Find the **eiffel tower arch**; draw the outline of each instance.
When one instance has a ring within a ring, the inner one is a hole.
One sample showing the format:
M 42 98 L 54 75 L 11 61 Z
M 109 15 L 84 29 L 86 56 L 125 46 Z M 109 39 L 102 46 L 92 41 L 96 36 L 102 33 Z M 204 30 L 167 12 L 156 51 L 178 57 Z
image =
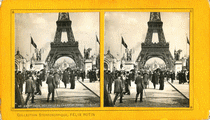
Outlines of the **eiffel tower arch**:
M 145 41 L 141 44 L 141 51 L 136 61 L 138 64 L 138 69 L 143 68 L 146 63 L 146 61 L 150 59 L 150 58 L 157 57 L 161 59 L 165 62 L 167 68 L 172 69 L 174 68 L 174 61 L 172 56 L 169 50 L 169 44 L 165 39 L 162 27 L 163 26 L 163 22 L 161 20 L 160 12 L 151 12 L 150 15 L 150 19 L 148 23 L 148 29 Z M 158 34 L 158 38 L 159 42 L 157 43 L 153 43 L 152 40 L 153 33 L 157 33 Z
M 47 64 L 48 62 L 48 67 L 51 68 L 52 68 L 56 61 L 58 59 L 62 57 L 69 57 L 74 60 L 75 63 L 78 68 L 83 69 L 84 65 L 84 62 L 83 57 L 80 52 L 78 47 L 79 43 L 76 41 L 75 40 L 71 26 L 72 22 L 70 19 L 69 14 L 70 13 L 59 13 L 58 18 L 57 22 L 56 20 L 57 27 L 55 36 L 54 41 L 50 43 L 51 49 L 46 59 Z M 66 42 L 62 42 L 61 40 L 62 32 L 66 32 L 67 33 L 67 37 L 68 41 Z

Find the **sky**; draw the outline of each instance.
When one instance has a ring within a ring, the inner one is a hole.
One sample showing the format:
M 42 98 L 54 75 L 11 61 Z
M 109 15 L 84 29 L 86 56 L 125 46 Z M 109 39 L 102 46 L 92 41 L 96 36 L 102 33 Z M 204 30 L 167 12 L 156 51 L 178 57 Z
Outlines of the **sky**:
M 133 54 L 133 59 L 135 62 L 141 50 L 141 43 L 145 41 L 146 36 L 148 28 L 147 22 L 148 22 L 150 17 L 150 13 L 148 12 L 106 12 L 105 15 L 105 34 L 104 38 L 105 44 L 105 48 L 104 53 L 106 54 L 108 49 L 117 59 L 120 59 L 123 55 L 125 48 L 121 43 L 121 35 L 128 46 L 129 49 L 133 49 L 134 53 Z M 189 46 L 187 43 L 187 36 L 190 42 L 189 33 L 189 23 L 190 21 L 189 16 L 189 12 L 162 12 L 160 13 L 161 17 L 161 21 L 163 22 L 163 30 L 165 37 L 166 42 L 169 42 L 169 49 L 173 57 L 174 55 L 174 49 L 179 50 L 177 49 L 182 49 L 181 56 L 181 57 L 185 55 L 189 55 Z M 153 42 L 158 42 L 158 36 L 156 32 L 154 35 L 153 33 Z
M 45 60 L 50 50 L 50 42 L 54 41 L 55 34 L 57 26 L 56 27 L 56 22 L 58 19 L 58 13 L 16 13 L 15 16 L 15 53 L 18 49 L 22 55 L 27 59 L 30 59 L 30 55 L 31 57 L 35 50 L 35 48 L 30 44 L 31 40 L 30 36 L 32 37 L 38 48 L 39 49 L 44 48 L 44 53 L 42 54 L 45 62 Z M 99 51 L 99 45 L 96 41 L 96 34 L 99 39 L 99 13 L 97 12 L 79 12 L 77 13 L 69 13 L 70 19 L 72 22 L 72 28 L 75 39 L 75 40 L 79 42 L 79 49 L 82 55 L 84 54 L 84 48 L 93 48 L 89 55 L 92 55 Z M 65 36 L 61 38 L 68 38 Z M 61 35 L 65 35 L 67 34 L 63 34 Z M 64 40 L 61 41 L 65 41 L 65 39 Z

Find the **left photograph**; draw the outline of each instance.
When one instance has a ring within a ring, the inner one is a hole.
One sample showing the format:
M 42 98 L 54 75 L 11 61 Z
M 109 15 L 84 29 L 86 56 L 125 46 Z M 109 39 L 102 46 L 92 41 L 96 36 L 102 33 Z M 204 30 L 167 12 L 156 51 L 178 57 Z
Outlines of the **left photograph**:
M 99 27 L 99 12 L 76 12 L 72 13 L 66 12 L 61 12 L 59 13 L 15 13 L 15 53 L 15 76 L 14 80 L 15 86 L 15 108 L 60 108 L 83 107 L 100 107 L 100 57 L 99 53 L 100 48 Z

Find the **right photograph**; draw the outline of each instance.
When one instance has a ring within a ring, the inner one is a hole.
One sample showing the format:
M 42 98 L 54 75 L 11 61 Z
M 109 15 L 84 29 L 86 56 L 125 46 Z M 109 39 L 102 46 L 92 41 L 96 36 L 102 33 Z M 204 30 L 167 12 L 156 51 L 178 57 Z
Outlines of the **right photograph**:
M 173 107 L 189 108 L 189 104 L 190 68 L 190 53 L 189 55 L 190 47 L 190 12 L 105 12 L 105 25 L 104 48 L 104 107 Z

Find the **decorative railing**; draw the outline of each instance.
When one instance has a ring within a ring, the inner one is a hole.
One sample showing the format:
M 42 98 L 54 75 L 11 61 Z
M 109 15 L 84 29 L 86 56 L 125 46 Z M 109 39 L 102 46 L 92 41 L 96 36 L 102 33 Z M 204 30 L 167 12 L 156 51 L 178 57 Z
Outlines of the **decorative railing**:
M 74 46 L 78 46 L 78 41 L 69 41 L 67 42 L 51 42 L 51 47 L 61 47 L 72 46 L 76 47 Z

